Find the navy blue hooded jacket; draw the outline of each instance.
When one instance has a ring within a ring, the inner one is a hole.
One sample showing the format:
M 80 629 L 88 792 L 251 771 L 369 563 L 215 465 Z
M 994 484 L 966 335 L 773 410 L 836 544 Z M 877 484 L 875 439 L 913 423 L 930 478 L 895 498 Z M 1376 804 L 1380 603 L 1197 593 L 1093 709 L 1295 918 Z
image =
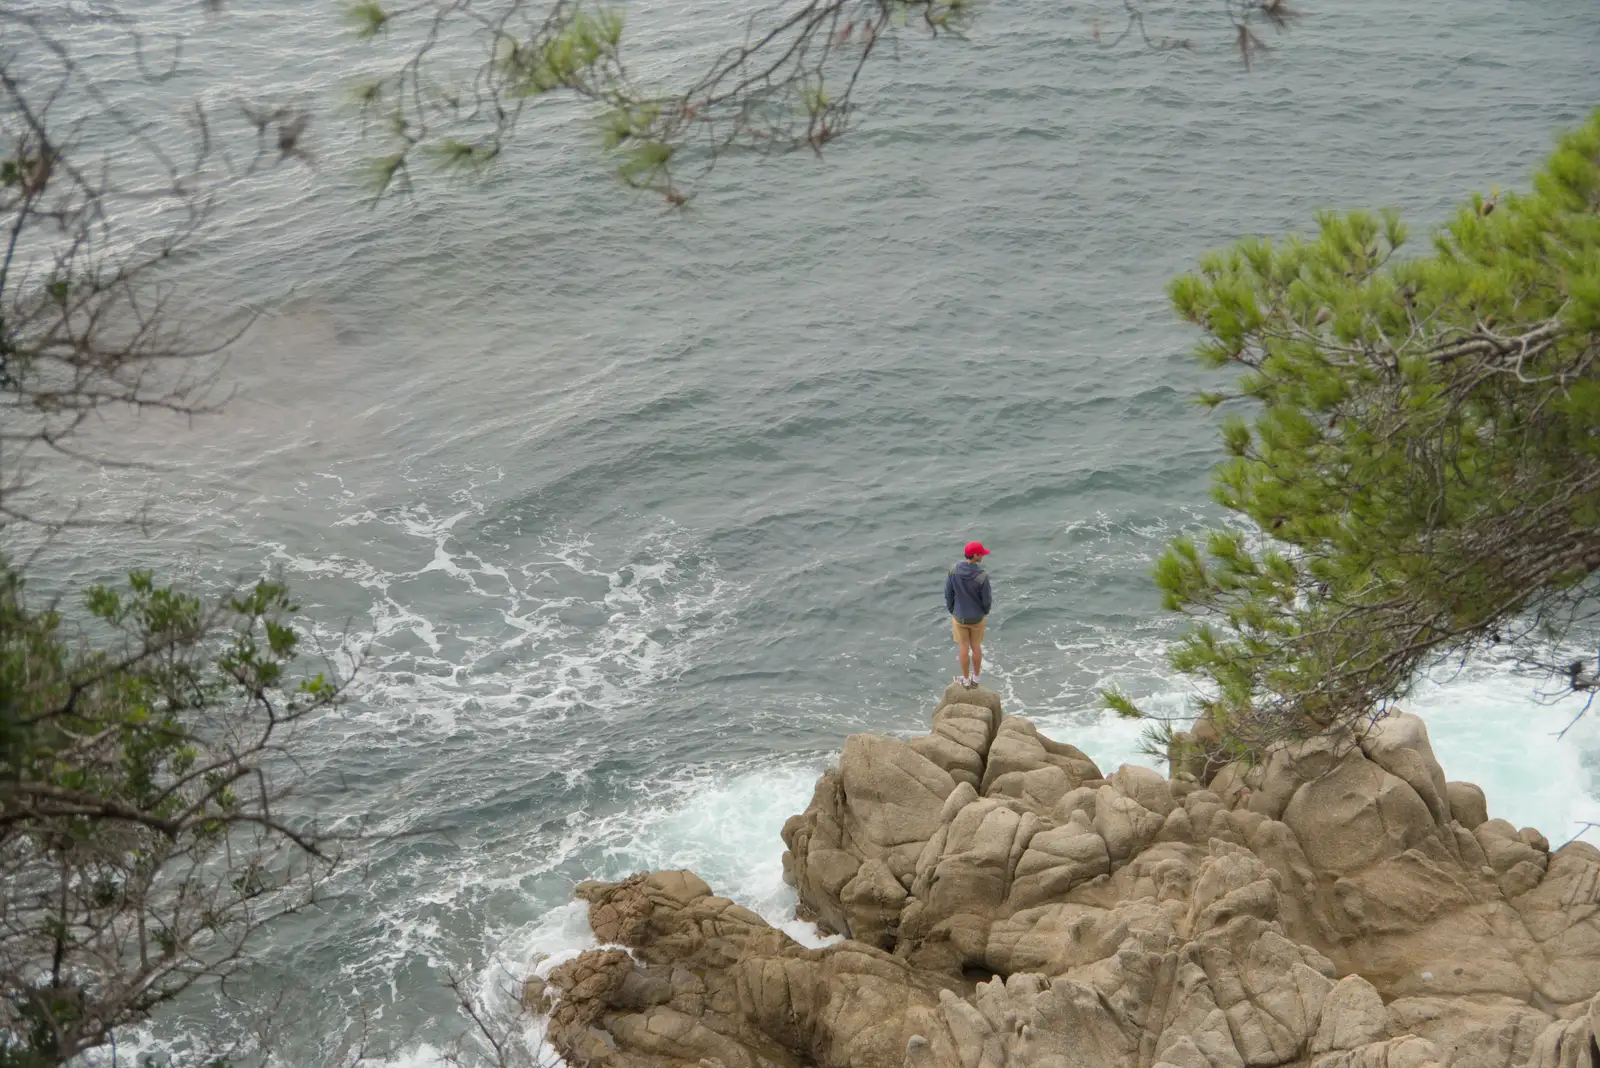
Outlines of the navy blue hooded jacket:
M 970 561 L 963 561 L 951 570 L 947 576 L 944 593 L 947 611 L 960 622 L 977 622 L 988 615 L 992 607 L 992 595 L 989 578 L 980 566 Z

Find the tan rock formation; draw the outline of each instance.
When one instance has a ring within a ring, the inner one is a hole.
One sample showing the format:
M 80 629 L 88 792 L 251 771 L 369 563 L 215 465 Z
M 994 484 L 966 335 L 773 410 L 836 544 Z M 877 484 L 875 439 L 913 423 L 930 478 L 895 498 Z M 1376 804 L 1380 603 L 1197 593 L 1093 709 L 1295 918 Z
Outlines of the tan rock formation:
M 848 738 L 837 768 L 824 774 L 806 811 L 784 825 L 784 873 L 799 894 L 798 914 L 849 939 L 823 949 L 807 949 L 683 871 L 581 886 L 597 939 L 616 948 L 591 951 L 553 971 L 545 990 L 558 994 L 549 1036 L 571 1063 L 623 1068 L 815 1066 L 831 1068 L 1600 1068 L 1600 851 L 1577 842 L 1552 853 L 1543 835 L 1489 818 L 1480 789 L 1444 778 L 1421 719 L 1398 713 L 1363 738 L 1328 738 L 1284 748 L 1254 766 L 1195 764 L 1173 781 L 1137 766 L 1105 774 L 1078 749 L 1043 737 L 1028 721 L 1003 715 L 997 694 L 951 687 L 934 713 L 932 734 L 907 742 L 868 735 Z

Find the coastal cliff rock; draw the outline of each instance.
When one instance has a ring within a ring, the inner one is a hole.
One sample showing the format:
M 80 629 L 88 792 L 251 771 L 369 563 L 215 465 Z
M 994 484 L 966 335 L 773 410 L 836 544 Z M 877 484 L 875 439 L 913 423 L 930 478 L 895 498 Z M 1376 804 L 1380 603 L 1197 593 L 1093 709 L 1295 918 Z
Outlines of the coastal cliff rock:
M 1029 721 L 1004 715 L 998 694 L 951 687 L 934 712 L 932 734 L 908 741 L 855 735 L 818 783 L 809 807 L 784 825 L 784 874 L 799 894 L 798 914 L 846 941 L 808 949 L 683 871 L 580 886 L 600 948 L 554 969 L 549 1038 L 570 1064 L 625 1068 L 880 1068 L 1600 1068 L 1600 850 L 1575 841 L 1554 852 L 1540 832 L 1489 818 L 1481 789 L 1445 779 L 1420 718 L 1397 713 L 1363 737 L 1329 737 L 1280 749 L 1255 765 L 1202 766 L 1172 779 L 1129 765 L 1107 774 L 1077 748 L 1043 737 Z

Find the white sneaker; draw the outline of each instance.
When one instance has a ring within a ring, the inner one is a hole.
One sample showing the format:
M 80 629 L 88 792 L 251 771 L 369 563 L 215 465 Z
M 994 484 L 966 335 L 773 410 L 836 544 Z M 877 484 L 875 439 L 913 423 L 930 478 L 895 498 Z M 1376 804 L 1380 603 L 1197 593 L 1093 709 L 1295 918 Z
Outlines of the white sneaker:
M 969 684 L 970 688 L 976 688 L 980 686 L 980 675 L 975 674 L 970 677 L 970 682 Z

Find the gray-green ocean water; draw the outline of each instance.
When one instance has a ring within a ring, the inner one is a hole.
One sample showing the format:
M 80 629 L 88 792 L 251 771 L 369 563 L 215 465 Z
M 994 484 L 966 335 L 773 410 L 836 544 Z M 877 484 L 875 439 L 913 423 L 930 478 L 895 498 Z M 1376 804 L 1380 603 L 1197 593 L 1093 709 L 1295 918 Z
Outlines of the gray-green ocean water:
M 137 433 L 157 472 L 103 472 L 86 484 L 91 506 L 113 511 L 147 499 L 157 521 L 149 539 L 88 534 L 56 546 L 57 575 L 102 579 L 141 562 L 207 587 L 277 569 L 291 579 L 329 642 L 348 631 L 367 652 L 349 709 L 307 735 L 308 805 L 408 836 L 375 846 L 329 907 L 275 933 L 254 982 L 288 988 L 300 1014 L 297 1064 L 331 1064 L 361 1016 L 390 1061 L 426 1065 L 463 1024 L 440 980 L 453 969 L 500 1010 L 506 978 L 587 940 L 573 882 L 655 866 L 689 866 L 776 920 L 788 916 L 777 833 L 849 731 L 916 731 L 954 665 L 939 589 L 967 538 L 988 542 L 997 599 L 986 672 L 1010 703 L 1108 764 L 1136 758 L 1137 730 L 1103 718 L 1094 691 L 1109 682 L 1177 710 L 1186 692 L 1160 660 L 1175 625 L 1161 614 L 1146 573 L 1163 540 L 1205 522 L 1216 428 L 1187 398 L 1204 380 L 1162 295 L 1169 278 L 1233 237 L 1308 228 L 1315 208 L 1396 206 L 1422 233 L 1471 191 L 1524 184 L 1553 139 L 1600 101 L 1600 6 L 1593 0 L 1304 1 L 1305 18 L 1248 74 L 1209 8 L 1151 9 L 1196 39 L 1195 53 L 1099 52 L 1085 40 L 1095 7 L 1021 0 L 985 5 L 968 42 L 904 40 L 871 70 L 856 131 L 826 156 L 725 162 L 682 215 L 611 183 L 580 112 L 532 125 L 485 182 L 429 184 L 413 200 L 367 209 L 349 177 L 363 148 L 332 102 L 363 56 L 328 3 L 232 4 L 197 31 L 185 93 L 284 92 L 319 106 L 316 169 L 284 168 L 226 204 L 204 259 L 203 300 L 266 309 L 226 372 L 239 391 L 223 415 L 181 429 L 151 422 Z M 1551 740 L 1564 712 L 1532 703 L 1529 684 L 1487 666 L 1418 694 L 1450 775 L 1484 782 L 1494 812 L 1561 837 L 1595 817 L 1594 736 Z M 698 0 L 629 0 L 630 15 L 660 63 L 721 42 L 743 10 Z M 161 1030 L 227 1028 L 236 1010 L 201 998 Z

